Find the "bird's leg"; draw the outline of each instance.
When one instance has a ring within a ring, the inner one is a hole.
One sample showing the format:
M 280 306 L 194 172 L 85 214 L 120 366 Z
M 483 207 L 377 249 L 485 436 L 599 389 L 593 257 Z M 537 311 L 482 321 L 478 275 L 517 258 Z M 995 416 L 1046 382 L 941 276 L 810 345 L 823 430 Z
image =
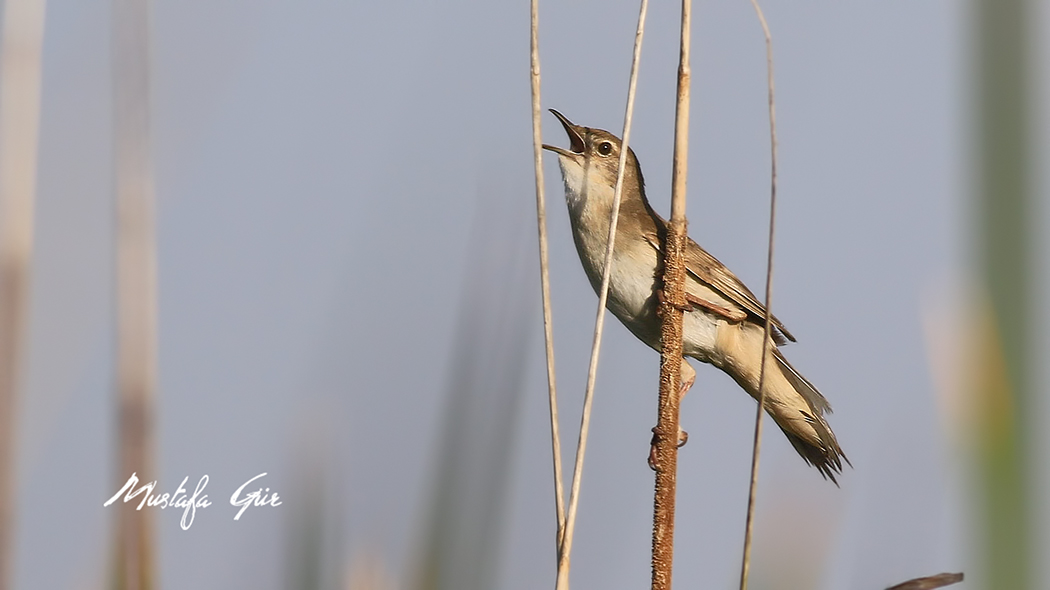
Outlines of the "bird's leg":
M 687 361 L 683 358 L 680 372 L 681 376 L 681 381 L 679 389 L 677 393 L 678 397 L 679 407 L 683 398 L 695 382 L 696 372 Z M 657 460 L 657 445 L 660 434 L 655 426 L 652 430 L 653 434 L 650 451 L 648 459 L 648 463 L 651 469 L 656 470 Z M 677 437 L 677 446 L 680 448 L 686 444 L 688 440 L 688 433 L 679 426 Z

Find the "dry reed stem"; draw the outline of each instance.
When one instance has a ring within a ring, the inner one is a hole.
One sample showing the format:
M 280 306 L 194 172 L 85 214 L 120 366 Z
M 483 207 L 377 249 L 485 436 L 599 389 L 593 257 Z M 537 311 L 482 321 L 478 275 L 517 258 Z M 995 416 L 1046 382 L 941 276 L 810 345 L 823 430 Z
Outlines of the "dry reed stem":
M 564 537 L 559 547 L 556 583 L 556 590 L 567 590 L 572 545 L 583 464 L 585 455 L 597 368 L 603 331 L 611 268 L 627 153 L 636 91 L 639 62 L 648 0 L 641 0 L 633 52 L 623 131 L 622 136 L 606 252 L 604 260 L 602 283 L 599 292 L 599 302 L 592 345 L 579 437 L 577 447 Z
M 672 584 L 679 414 L 679 390 L 681 386 L 683 319 L 685 307 L 684 282 L 685 276 L 684 251 L 687 240 L 686 195 L 690 93 L 690 56 L 691 0 L 683 0 L 682 4 L 679 63 L 676 94 L 676 110 L 672 177 L 671 218 L 665 238 L 663 262 L 663 290 L 661 340 L 661 362 L 658 422 L 654 430 L 656 449 L 651 586 L 653 590 L 670 590 Z
M 131 473 L 137 473 L 141 481 L 156 479 L 153 461 L 153 410 L 156 375 L 156 284 L 153 189 L 151 172 L 149 130 L 149 17 L 147 0 L 118 0 L 113 7 L 113 40 L 115 172 L 117 211 L 117 366 L 120 440 L 118 481 L 123 482 Z M 151 511 L 136 511 L 132 505 L 121 505 L 118 511 L 116 586 L 128 590 L 148 590 L 155 587 Z
M 765 40 L 767 68 L 768 100 L 771 154 L 771 183 L 765 299 L 763 354 L 760 365 L 759 394 L 756 411 L 755 426 L 744 543 L 741 569 L 740 590 L 746 590 L 749 576 L 755 506 L 763 421 L 765 394 L 764 386 L 766 362 L 770 353 L 771 337 L 771 297 L 775 244 L 774 246 L 775 230 L 777 186 L 777 148 L 775 106 L 775 92 L 771 37 L 767 22 L 757 0 L 751 0 L 761 25 Z
M 963 573 L 942 573 L 937 575 L 915 579 L 887 588 L 887 590 L 932 590 L 954 584 L 963 581 L 964 577 Z
M 531 0 L 531 11 L 530 72 L 532 107 L 532 119 L 537 217 L 543 318 L 553 462 L 557 526 L 556 549 L 562 544 L 565 529 L 564 494 L 555 370 L 549 276 L 549 260 L 542 155 L 540 65 L 538 43 L 538 0 Z
M 16 486 L 14 480 L 15 473 L 17 432 L 15 414 L 27 347 L 30 270 L 32 252 L 34 199 L 36 187 L 39 132 L 41 82 L 41 57 L 46 3 L 42 0 L 7 0 L 4 6 L 0 51 L 0 361 L 0 590 L 6 590 L 12 583 Z

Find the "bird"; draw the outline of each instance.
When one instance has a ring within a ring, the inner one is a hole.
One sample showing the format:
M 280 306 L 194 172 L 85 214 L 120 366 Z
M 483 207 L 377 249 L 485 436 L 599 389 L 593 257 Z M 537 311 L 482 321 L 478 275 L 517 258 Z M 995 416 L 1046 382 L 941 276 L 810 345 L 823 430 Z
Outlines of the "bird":
M 683 255 L 687 273 L 684 288 L 687 305 L 683 315 L 683 355 L 711 365 L 726 373 L 756 401 L 758 397 L 766 311 L 764 305 L 727 267 L 688 237 Z M 641 168 L 633 151 L 628 147 L 606 308 L 638 339 L 659 352 L 661 348 L 661 321 L 658 310 L 662 295 L 660 253 L 669 224 L 653 210 L 646 196 Z M 569 137 L 568 149 L 546 144 L 541 147 L 558 155 L 573 238 L 584 272 L 597 293 L 601 287 L 621 144 L 620 139 L 606 130 L 575 125 L 560 112 L 550 109 Z M 843 462 L 849 463 L 825 417 L 832 409 L 824 396 L 786 360 L 779 347 L 796 340 L 779 319 L 771 317 L 771 344 L 765 372 L 765 409 L 803 459 L 837 485 L 836 475 L 842 472 Z M 680 399 L 694 383 L 695 371 L 683 357 Z M 684 431 L 678 439 L 684 445 Z

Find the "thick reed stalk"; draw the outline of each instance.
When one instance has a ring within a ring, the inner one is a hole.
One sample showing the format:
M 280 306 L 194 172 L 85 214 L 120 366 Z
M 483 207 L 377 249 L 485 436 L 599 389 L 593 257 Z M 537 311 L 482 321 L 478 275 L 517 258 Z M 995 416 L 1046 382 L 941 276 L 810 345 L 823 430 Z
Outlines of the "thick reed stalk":
M 690 63 L 691 0 L 682 0 L 680 51 L 677 85 L 671 204 L 671 217 L 663 250 L 663 289 L 661 345 L 661 361 L 658 420 L 654 433 L 656 449 L 653 533 L 652 542 L 652 590 L 670 590 L 672 582 L 679 417 L 679 392 L 681 381 L 683 308 L 687 307 L 684 292 L 685 267 L 684 251 L 687 240 L 686 195 L 691 70 Z

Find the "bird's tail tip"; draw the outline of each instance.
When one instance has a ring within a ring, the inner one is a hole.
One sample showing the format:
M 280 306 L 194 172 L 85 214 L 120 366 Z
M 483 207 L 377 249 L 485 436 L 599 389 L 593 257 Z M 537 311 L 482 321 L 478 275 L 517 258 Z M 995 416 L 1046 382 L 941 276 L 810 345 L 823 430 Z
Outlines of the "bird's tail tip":
M 820 444 L 812 443 L 787 430 L 783 429 L 789 441 L 806 463 L 816 468 L 824 478 L 838 486 L 837 476 L 841 475 L 843 471 L 843 464 L 853 467 L 851 463 L 840 447 L 829 429 L 820 438 Z

